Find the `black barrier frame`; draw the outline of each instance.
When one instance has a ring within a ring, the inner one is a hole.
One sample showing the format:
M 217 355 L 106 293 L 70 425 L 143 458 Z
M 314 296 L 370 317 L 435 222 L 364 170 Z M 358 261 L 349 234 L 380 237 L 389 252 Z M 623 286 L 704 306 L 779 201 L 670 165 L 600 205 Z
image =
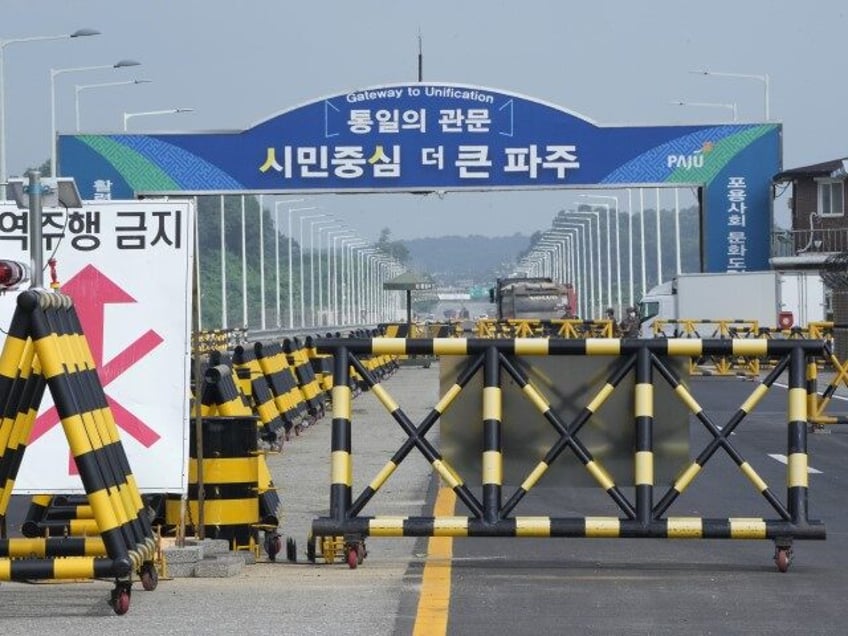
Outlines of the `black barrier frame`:
M 764 539 L 775 542 L 775 560 L 781 572 L 789 568 L 793 539 L 820 540 L 827 538 L 824 523 L 808 520 L 807 393 L 805 373 L 807 360 L 824 355 L 824 341 L 816 340 L 720 339 L 606 339 L 517 338 L 513 339 L 453 338 L 415 339 L 316 339 L 317 351 L 334 355 L 333 417 L 331 439 L 332 460 L 329 516 L 313 519 L 312 530 L 314 536 L 344 536 L 350 551 L 364 536 L 443 536 Z M 768 356 L 781 359 L 728 421 L 720 426 L 713 422 L 663 358 L 696 355 Z M 450 389 L 417 427 L 356 356 L 386 354 L 461 355 L 471 358 Z M 691 484 L 708 460 L 722 448 L 777 513 L 778 519 L 732 518 L 664 517 L 678 496 Z M 575 518 L 510 516 L 522 499 L 567 447 L 571 450 L 623 513 L 623 517 L 595 517 Z M 784 505 L 728 439 L 784 371 L 788 371 L 787 500 Z M 501 413 L 501 369 L 515 381 L 561 437 L 504 504 L 502 494 Z M 412 449 L 417 448 L 468 509 L 470 516 L 397 518 L 358 516 Z M 628 499 L 576 435 L 628 373 L 635 372 L 635 502 Z M 669 385 L 713 438 L 655 504 L 653 476 L 653 391 L 654 369 Z M 478 498 L 424 436 L 482 366 L 483 370 L 483 473 L 482 500 Z M 351 398 L 348 381 L 352 369 L 359 373 L 408 438 L 354 502 L 352 497 Z M 604 385 L 570 423 L 562 420 L 513 358 L 536 355 L 619 356 Z

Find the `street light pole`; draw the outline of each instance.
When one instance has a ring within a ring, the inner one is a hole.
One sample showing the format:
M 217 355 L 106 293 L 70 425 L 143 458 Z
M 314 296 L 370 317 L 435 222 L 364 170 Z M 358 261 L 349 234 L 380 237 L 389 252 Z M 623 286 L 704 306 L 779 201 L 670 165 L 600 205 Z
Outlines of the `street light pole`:
M 132 60 L 121 60 L 114 64 L 78 67 L 58 69 L 50 69 L 51 107 L 51 176 L 56 177 L 58 173 L 57 159 L 58 147 L 56 124 L 55 79 L 58 75 L 66 73 L 101 70 L 141 65 L 139 62 Z
M 322 318 L 325 321 L 327 317 L 325 313 L 323 285 L 323 264 L 324 260 L 321 235 L 324 230 L 328 230 L 332 227 L 338 227 L 338 222 L 334 221 L 319 222 L 315 223 L 318 228 L 318 253 L 319 257 L 318 262 L 318 296 L 319 314 Z M 330 262 L 328 254 L 327 261 L 327 268 L 329 273 Z M 328 231 L 328 244 L 330 237 Z
M 5 183 L 7 175 L 6 164 L 6 137 L 5 114 L 5 92 L 4 88 L 5 76 L 5 48 L 13 44 L 76 38 L 100 35 L 99 31 L 85 27 L 69 34 L 24 37 L 6 40 L 0 40 L 0 183 Z M 3 196 L 5 200 L 5 191 Z
M 610 204 L 600 203 L 596 206 L 604 208 L 606 221 L 606 247 L 607 263 L 606 278 L 607 300 L 606 306 L 608 307 L 612 305 L 612 271 L 611 250 L 610 227 Z M 598 217 L 599 237 L 600 239 L 600 226 L 599 219 Z M 600 245 L 599 247 L 599 258 L 600 260 Z
M 641 267 L 641 274 L 642 296 L 646 295 L 647 289 L 646 258 L 645 227 L 644 220 L 645 216 L 644 199 L 644 189 L 640 187 L 639 192 L 640 216 L 640 245 Z
M 288 254 L 288 289 L 289 303 L 288 310 L 289 320 L 287 324 L 289 329 L 294 329 L 294 312 L 293 283 L 293 258 L 292 253 L 293 249 L 292 230 L 292 212 L 308 211 L 316 209 L 315 206 L 300 208 L 289 208 L 287 218 Z
M 315 280 L 314 256 L 315 250 L 314 231 L 316 226 L 319 227 L 318 237 L 319 239 L 319 254 L 318 273 L 319 289 L 318 304 L 321 305 L 321 276 L 322 264 L 321 266 L 322 257 L 320 253 L 320 225 L 333 225 L 335 221 L 309 221 L 310 231 L 309 229 L 310 241 L 310 302 L 312 309 L 312 315 L 311 326 L 316 327 L 316 313 Z M 330 215 L 321 215 L 325 217 Z
M 589 232 L 591 228 L 591 220 L 584 218 L 579 218 L 572 220 L 557 219 L 554 226 L 558 230 L 573 233 L 573 270 L 576 286 L 578 305 L 574 310 L 578 315 L 588 319 L 594 304 L 594 277 L 591 265 L 591 257 L 587 255 L 587 242 L 591 250 L 591 238 L 588 234 L 586 226 L 584 222 L 589 224 Z
M 354 269 L 353 254 L 355 248 L 368 245 L 366 240 L 356 237 L 355 233 L 351 237 L 342 237 L 341 244 L 342 253 L 341 286 L 341 318 L 344 325 L 349 327 L 353 322 L 352 315 L 354 289 L 353 284 Z
M 671 104 L 681 106 L 690 106 L 712 108 L 722 108 L 731 110 L 732 114 L 732 121 L 738 122 L 737 103 L 719 103 L 703 102 L 681 101 L 672 101 Z
M 129 119 L 136 117 L 147 116 L 153 116 L 175 114 L 193 112 L 194 108 L 171 108 L 173 109 L 156 110 L 152 111 L 123 113 L 123 131 L 127 133 Z
M 153 82 L 152 80 L 146 79 L 137 79 L 133 80 L 120 81 L 81 85 L 75 85 L 75 116 L 76 132 L 79 132 L 81 127 L 80 122 L 80 93 L 84 90 L 96 88 L 141 84 Z
M 572 211 L 567 215 L 572 218 L 586 218 L 587 213 L 594 216 L 597 228 L 596 235 L 596 249 L 597 259 L 595 258 L 590 239 L 589 248 L 589 256 L 590 262 L 595 263 L 595 268 L 597 272 L 598 303 L 598 317 L 604 314 L 603 282 L 603 274 L 601 266 L 601 243 L 600 220 L 600 213 L 594 209 L 587 212 Z M 588 218 L 590 233 L 592 229 L 591 217 Z M 594 299 L 592 303 L 594 307 Z
M 275 201 L 275 258 L 276 280 L 276 309 L 277 327 L 281 329 L 282 325 L 281 315 L 280 274 L 279 246 L 280 242 L 280 205 L 303 202 L 303 199 L 293 199 L 291 200 Z M 291 269 L 291 261 L 289 264 L 289 272 Z M 289 252 L 291 252 L 291 246 L 289 246 Z
M 728 77 L 750 79 L 754 79 L 763 83 L 764 87 L 764 108 L 766 122 L 770 121 L 770 79 L 768 74 L 751 74 L 741 73 L 719 72 L 708 70 L 695 70 L 689 72 L 707 76 Z
M 660 189 L 655 187 L 656 215 L 656 243 L 657 265 L 657 274 L 658 280 L 657 284 L 662 284 L 663 280 L 662 251 L 662 244 L 661 221 L 660 211 L 661 207 L 660 200 Z
M 299 265 L 300 287 L 300 324 L 301 328 L 306 328 L 305 309 L 305 291 L 304 272 L 303 249 L 304 245 L 303 236 L 303 224 L 304 220 L 325 217 L 325 214 L 317 214 L 313 215 L 305 215 L 299 217 L 299 257 L 300 261 Z M 310 313 L 314 316 L 314 302 Z M 310 256 L 311 258 L 311 249 Z
M 621 267 L 620 234 L 619 203 L 618 196 L 606 195 L 584 194 L 583 197 L 611 200 L 613 204 L 615 218 L 616 248 L 616 279 L 617 293 L 618 315 L 624 315 L 624 310 L 622 302 L 621 281 Z M 632 297 L 632 284 L 631 287 L 631 305 L 633 304 Z M 609 216 L 607 215 L 607 223 L 609 229 Z M 609 206 L 607 206 L 607 213 L 609 212 Z
M 331 260 L 328 264 L 327 279 L 327 292 L 328 300 L 327 307 L 328 311 L 332 311 L 333 321 L 333 325 L 338 325 L 339 320 L 338 283 L 339 268 L 338 263 L 336 241 L 341 238 L 351 236 L 354 231 L 347 229 L 340 229 L 340 230 L 327 232 L 328 240 L 328 245 L 331 250 Z

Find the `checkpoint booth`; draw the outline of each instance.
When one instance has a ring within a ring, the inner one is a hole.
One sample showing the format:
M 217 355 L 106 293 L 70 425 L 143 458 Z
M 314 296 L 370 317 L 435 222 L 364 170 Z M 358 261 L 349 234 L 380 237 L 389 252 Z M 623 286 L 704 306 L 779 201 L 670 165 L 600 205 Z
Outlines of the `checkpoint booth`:
M 406 332 L 393 334 L 397 337 L 411 337 L 413 332 L 412 307 L 412 291 L 427 291 L 435 289 L 435 284 L 431 277 L 410 270 L 401 274 L 394 278 L 384 282 L 383 289 L 387 291 L 404 291 L 406 298 L 406 310 L 407 314 L 406 327 Z

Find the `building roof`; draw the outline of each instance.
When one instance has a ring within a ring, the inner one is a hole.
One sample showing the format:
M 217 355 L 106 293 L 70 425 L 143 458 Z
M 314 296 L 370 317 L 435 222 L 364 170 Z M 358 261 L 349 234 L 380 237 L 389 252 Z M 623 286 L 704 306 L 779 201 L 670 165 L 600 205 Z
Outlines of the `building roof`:
M 781 172 L 773 177 L 773 182 L 778 182 L 791 181 L 802 178 L 832 177 L 845 177 L 848 166 L 848 156 L 824 162 L 795 168 Z
M 435 288 L 435 283 L 429 276 L 413 271 L 407 271 L 392 279 L 384 282 L 383 287 L 384 290 L 429 290 Z

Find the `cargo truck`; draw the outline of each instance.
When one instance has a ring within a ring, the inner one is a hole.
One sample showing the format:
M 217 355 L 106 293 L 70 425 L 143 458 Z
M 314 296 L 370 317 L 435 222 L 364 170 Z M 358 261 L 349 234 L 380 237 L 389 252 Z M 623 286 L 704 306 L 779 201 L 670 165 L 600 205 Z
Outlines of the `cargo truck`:
M 548 277 L 514 277 L 498 279 L 494 288 L 490 289 L 490 301 L 496 305 L 497 316 L 498 320 L 509 319 L 538 319 L 547 320 L 573 317 L 576 309 L 576 291 L 571 283 L 557 283 Z
M 690 320 L 729 320 L 741 322 L 757 321 L 759 328 L 784 329 L 796 326 L 805 327 L 808 323 L 826 320 L 825 287 L 820 274 L 815 271 L 760 271 L 754 272 L 702 273 L 682 274 L 648 291 L 640 301 L 639 314 L 641 324 L 640 333 L 643 338 L 654 337 L 653 323 L 657 320 L 671 321 Z

